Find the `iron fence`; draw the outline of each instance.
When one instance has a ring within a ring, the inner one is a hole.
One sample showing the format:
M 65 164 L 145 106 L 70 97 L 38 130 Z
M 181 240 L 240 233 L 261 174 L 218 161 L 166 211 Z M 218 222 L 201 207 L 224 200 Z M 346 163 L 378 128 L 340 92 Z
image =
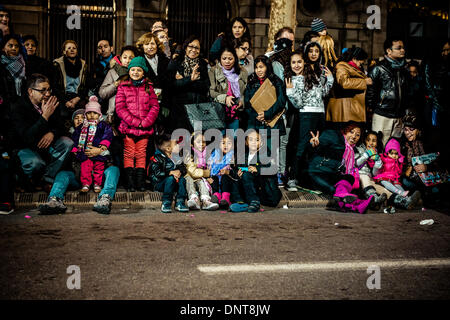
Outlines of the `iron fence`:
M 115 0 L 96 0 L 94 6 L 92 1 L 84 0 L 48 0 L 48 20 L 49 58 L 54 59 L 62 55 L 62 45 L 65 40 L 70 39 L 76 41 L 78 45 L 78 55 L 85 60 L 89 69 L 95 60 L 97 48 L 97 42 L 102 39 L 107 39 L 114 45 L 116 23 Z M 69 16 L 67 9 L 70 5 L 75 5 L 80 8 L 81 20 L 80 29 L 69 29 L 67 26 L 67 20 Z

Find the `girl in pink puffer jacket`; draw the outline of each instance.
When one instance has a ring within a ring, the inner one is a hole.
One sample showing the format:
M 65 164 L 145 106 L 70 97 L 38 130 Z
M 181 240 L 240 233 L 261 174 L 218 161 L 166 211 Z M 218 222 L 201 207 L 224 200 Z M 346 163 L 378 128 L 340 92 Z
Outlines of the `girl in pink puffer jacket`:
M 154 132 L 153 125 L 157 118 L 159 111 L 159 106 L 157 98 L 150 81 L 144 77 L 144 72 L 149 72 L 143 57 L 135 57 L 128 65 L 129 75 L 130 79 L 120 84 L 117 91 L 116 100 L 116 112 L 121 121 L 118 130 L 125 135 L 124 142 L 124 166 L 127 178 L 128 191 L 134 191 L 135 188 L 140 191 L 145 191 L 145 185 L 146 151 L 149 138 Z

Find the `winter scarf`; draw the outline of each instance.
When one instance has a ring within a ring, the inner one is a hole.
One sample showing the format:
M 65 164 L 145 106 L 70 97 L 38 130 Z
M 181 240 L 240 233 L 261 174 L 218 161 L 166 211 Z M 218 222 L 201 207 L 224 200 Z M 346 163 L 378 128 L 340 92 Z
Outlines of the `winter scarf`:
M 83 123 L 83 127 L 82 127 L 80 136 L 78 144 L 78 150 L 80 151 L 85 149 L 85 146 L 90 147 L 88 146 L 92 146 L 93 139 L 94 139 L 97 127 L 99 120 L 94 120 L 88 121 L 86 118 Z
M 352 175 L 355 179 L 355 181 L 353 185 L 353 189 L 358 189 L 359 187 L 359 172 L 357 168 L 355 166 L 355 157 L 354 150 L 353 146 L 344 138 L 345 144 L 345 149 L 343 157 L 343 163 L 345 167 L 345 174 L 347 174 Z
M 138 87 L 142 85 L 144 83 L 145 79 L 146 78 L 143 78 L 139 80 L 135 80 L 131 79 L 132 85 L 136 87 Z
M 207 169 L 206 156 L 206 148 L 202 151 L 197 150 L 196 148 L 192 148 L 193 152 L 194 150 L 196 165 L 197 163 L 197 168 Z
M 67 75 L 68 76 L 72 78 L 77 78 L 80 76 L 80 72 L 82 67 L 81 59 L 78 57 L 75 58 L 75 64 L 73 64 L 65 55 L 63 59 L 64 63 L 64 67 Z
M 350 61 L 346 63 L 350 64 L 349 65 L 355 68 L 360 71 L 362 70 L 352 61 Z
M 239 74 L 237 74 L 234 72 L 234 68 L 230 70 L 226 70 L 223 66 L 221 66 L 222 70 L 230 85 L 233 95 L 233 96 L 238 98 L 240 97 L 239 78 Z
M 101 56 L 100 55 L 99 61 L 101 65 L 105 68 L 106 68 L 110 61 L 113 57 L 113 56 L 111 53 L 110 56 L 106 58 L 104 58 Z
M 386 56 L 385 57 L 390 63 L 392 68 L 395 69 L 400 69 L 404 67 L 405 63 L 405 59 L 399 60 L 395 60 L 390 58 Z
M 197 58 L 199 57 L 192 59 L 187 56 L 185 56 L 184 60 L 182 65 L 183 65 L 184 72 L 184 76 L 187 77 L 191 76 L 193 69 L 195 66 L 195 65 L 199 64 L 199 60 L 201 59 Z
M 6 68 L 11 75 L 14 79 L 16 91 L 17 95 L 21 96 L 21 89 L 22 83 L 25 78 L 25 62 L 22 55 L 20 54 L 17 56 L 11 56 L 11 57 L 4 55 L 1 56 L 1 63 L 5 65 Z

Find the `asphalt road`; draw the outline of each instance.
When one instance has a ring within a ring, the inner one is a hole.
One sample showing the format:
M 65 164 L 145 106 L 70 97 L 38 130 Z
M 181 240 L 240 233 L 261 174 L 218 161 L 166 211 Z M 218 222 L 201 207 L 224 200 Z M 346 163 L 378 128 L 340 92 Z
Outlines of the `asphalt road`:
M 39 216 L 36 211 L 21 211 L 9 216 L 0 216 L 0 239 L 2 246 L 0 253 L 0 299 L 185 299 L 189 300 L 266 299 L 284 300 L 297 299 L 450 299 L 450 216 L 429 210 L 425 211 L 398 212 L 394 214 L 372 213 L 364 215 L 333 212 L 317 209 L 287 209 L 267 210 L 259 213 L 199 212 L 162 214 L 157 210 L 118 210 L 107 216 L 88 211 L 55 216 Z M 76 274 L 67 270 L 69 266 L 79 266 L 81 289 L 68 289 L 68 278 Z M 367 287 L 368 278 L 376 273 L 367 273 L 367 267 L 373 264 L 380 266 L 378 280 L 379 289 Z M 203 272 L 203 266 L 221 268 L 219 272 Z M 433 219 L 433 225 L 420 225 L 420 220 Z M 264 264 L 264 270 L 251 269 Z M 244 269 L 233 270 L 236 264 Z M 388 266 L 393 260 L 398 265 Z

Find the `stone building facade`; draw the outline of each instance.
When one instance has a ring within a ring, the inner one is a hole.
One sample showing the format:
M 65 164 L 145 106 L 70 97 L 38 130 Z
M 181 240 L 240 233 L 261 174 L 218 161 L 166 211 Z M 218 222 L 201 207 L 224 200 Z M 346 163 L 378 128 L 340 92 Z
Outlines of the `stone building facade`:
M 310 25 L 313 18 L 318 17 L 322 18 L 328 26 L 329 34 L 334 38 L 337 54 L 342 48 L 354 45 L 360 46 L 366 50 L 370 56 L 377 57 L 383 54 L 383 42 L 386 36 L 386 32 L 388 5 L 386 0 L 297 0 L 297 9 L 295 35 L 297 46 L 306 31 L 310 30 Z M 59 55 L 55 48 L 51 48 L 49 39 L 55 33 L 60 32 L 64 25 L 55 26 L 51 21 L 51 6 L 59 1 L 39 0 L 22 0 L 19 5 L 16 0 L 5 0 L 1 3 L 11 11 L 12 15 L 11 20 L 15 32 L 21 34 L 35 34 L 40 41 L 40 55 L 52 59 Z M 262 54 L 268 50 L 268 35 L 270 15 L 271 0 L 183 0 L 185 4 L 204 1 L 218 2 L 225 1 L 227 9 L 221 12 L 225 20 L 239 15 L 247 20 L 252 38 L 253 56 Z M 170 13 L 171 3 L 176 0 L 134 0 L 133 27 L 134 42 L 142 34 L 151 30 L 152 23 L 158 19 L 166 20 Z M 126 30 L 127 0 L 111 0 L 108 2 L 114 10 L 113 27 L 110 33 L 116 48 L 120 48 L 125 44 Z M 378 5 L 381 10 L 381 30 L 369 30 L 366 26 L 366 21 L 369 16 L 366 12 L 368 5 Z M 95 48 L 92 37 L 85 36 L 81 41 L 80 47 L 89 48 L 90 52 Z M 69 3 L 88 6 L 99 2 L 87 0 L 74 0 Z M 185 19 L 181 11 L 179 19 Z

